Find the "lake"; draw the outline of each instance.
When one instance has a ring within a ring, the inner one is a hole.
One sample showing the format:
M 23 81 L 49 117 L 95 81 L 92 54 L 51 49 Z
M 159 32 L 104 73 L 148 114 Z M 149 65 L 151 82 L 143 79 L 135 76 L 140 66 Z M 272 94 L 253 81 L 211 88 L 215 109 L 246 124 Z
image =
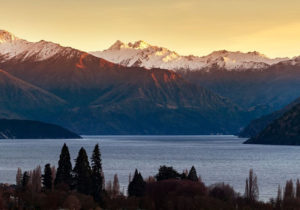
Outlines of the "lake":
M 180 172 L 194 165 L 198 173 L 202 178 L 206 185 L 208 185 L 218 182 L 224 182 L 233 186 L 236 191 L 243 193 L 245 186 L 245 180 L 248 175 L 249 169 L 253 168 L 258 177 L 260 196 L 260 200 L 267 200 L 271 197 L 276 197 L 278 184 L 284 186 L 286 180 L 300 178 L 300 147 L 293 146 L 245 145 L 241 143 L 246 139 L 241 139 L 234 136 L 84 136 L 84 138 L 79 140 L 0 140 L 0 182 L 5 183 L 15 183 L 15 177 L 18 166 L 24 170 L 30 170 L 39 164 L 43 167 L 46 163 L 57 164 L 61 148 L 65 141 L 70 149 L 71 158 L 75 160 L 80 147 L 84 147 L 87 151 L 90 158 L 94 145 L 99 142 L 102 155 L 102 162 L 106 181 L 112 179 L 114 174 L 117 173 L 120 181 L 121 189 L 125 191 L 128 184 L 129 173 L 134 173 L 135 168 L 141 171 L 144 178 L 156 174 L 160 165 L 168 165 L 172 166 Z

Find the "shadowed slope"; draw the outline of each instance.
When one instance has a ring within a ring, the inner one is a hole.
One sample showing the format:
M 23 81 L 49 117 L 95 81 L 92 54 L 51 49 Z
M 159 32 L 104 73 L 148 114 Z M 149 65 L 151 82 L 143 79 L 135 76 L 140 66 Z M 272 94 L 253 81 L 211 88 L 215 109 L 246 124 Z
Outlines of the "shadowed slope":
M 300 104 L 298 104 L 291 109 L 279 118 L 275 120 L 270 124 L 261 132 L 256 136 L 246 141 L 245 143 L 254 144 L 264 144 L 287 145 L 300 145 Z
M 17 78 L 2 70 L 0 70 L 0 99 L 1 117 L 20 117 L 24 118 L 37 117 L 44 113 L 48 113 L 55 112 L 59 109 L 66 105 L 66 102 L 58 97 L 40 88 L 34 86 Z
M 24 120 L 14 120 L 0 119 L 0 139 L 59 139 L 57 138 L 64 139 L 71 139 L 69 138 L 76 139 L 81 138 L 80 136 L 68 130 L 56 125 L 36 121 Z

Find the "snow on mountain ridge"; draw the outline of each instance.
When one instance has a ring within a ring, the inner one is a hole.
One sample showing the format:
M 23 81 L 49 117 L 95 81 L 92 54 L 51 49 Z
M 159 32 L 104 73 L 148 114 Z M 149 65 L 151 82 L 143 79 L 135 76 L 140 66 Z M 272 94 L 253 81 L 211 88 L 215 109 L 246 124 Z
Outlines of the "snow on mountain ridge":
M 19 39 L 20 38 L 18 38 L 9 32 L 4 30 L 0 30 L 0 45 L 1 43 L 12 42 Z
M 152 46 L 147 43 L 141 40 L 138 41 L 134 43 L 129 43 L 128 46 L 133 48 L 136 49 L 145 49 L 149 47 L 150 47 Z
M 129 42 L 130 43 L 126 44 L 119 40 L 117 40 L 112 46 L 107 49 L 108 50 L 118 50 L 126 48 L 137 49 L 145 49 L 150 47 L 154 47 L 147 43 L 142 40 L 137 41 L 133 43 Z
M 175 52 L 163 47 L 153 46 L 146 42 L 141 40 L 131 43 L 124 43 L 118 40 L 111 47 L 104 51 L 90 52 L 93 55 L 118 64 L 125 66 L 143 67 L 148 69 L 155 68 L 174 70 L 201 70 L 208 71 L 213 68 L 220 68 L 228 70 L 241 70 L 241 71 L 250 69 L 255 70 L 261 70 L 279 62 L 288 60 L 288 58 L 278 58 L 272 59 L 255 51 L 246 53 L 238 52 L 232 52 L 224 50 L 215 51 L 208 55 L 200 57 L 192 55 L 186 56 L 182 56 Z M 30 42 L 19 38 L 4 30 L 0 30 L 0 54 L 2 61 L 14 58 L 23 60 L 31 59 L 34 61 L 39 61 L 44 60 L 56 55 L 71 57 L 78 54 L 75 52 L 82 52 L 69 47 L 63 47 L 58 44 L 46 41 Z
M 229 70 L 245 70 L 252 69 L 259 70 L 264 69 L 271 65 L 275 64 L 282 61 L 288 60 L 288 58 L 278 58 L 272 59 L 256 51 L 253 52 L 243 53 L 239 51 L 235 52 L 226 51 L 226 50 L 215 51 L 208 55 L 200 57 L 191 55 L 187 56 L 182 56 L 177 53 L 166 48 L 151 45 L 141 40 L 134 43 L 125 44 L 119 40 L 106 50 L 102 51 L 90 52 L 93 55 L 107 60 L 116 63 L 126 66 L 139 66 L 147 68 L 161 68 L 173 70 L 207 70 L 215 66 Z
M 35 61 L 39 61 L 47 59 L 57 54 L 61 55 L 65 54 L 70 56 L 73 49 L 69 47 L 63 47 L 58 44 L 42 40 L 38 42 L 31 42 L 18 38 L 12 34 L 4 30 L 0 30 L 0 56 L 5 60 L 16 58 L 24 60 L 33 58 Z

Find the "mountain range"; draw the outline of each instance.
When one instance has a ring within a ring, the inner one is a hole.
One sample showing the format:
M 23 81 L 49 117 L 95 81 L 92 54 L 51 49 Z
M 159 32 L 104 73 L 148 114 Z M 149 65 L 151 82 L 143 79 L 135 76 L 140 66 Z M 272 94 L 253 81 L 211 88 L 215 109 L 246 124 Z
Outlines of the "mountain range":
M 289 103 L 300 95 L 300 70 L 298 58 L 290 59 L 285 58 L 271 59 L 256 52 L 248 53 L 219 51 L 203 57 L 190 56 L 182 56 L 180 60 L 173 59 L 177 53 L 158 47 L 154 47 L 142 41 L 131 44 L 125 44 L 118 42 L 108 49 L 100 53 L 89 53 L 47 41 L 31 42 L 21 39 L 6 31 L 0 31 L 0 98 L 0 117 L 39 120 L 52 123 L 56 123 L 81 134 L 208 134 L 217 133 L 230 134 L 239 132 L 250 120 L 273 111 Z M 118 59 L 118 53 L 125 55 L 131 55 L 135 58 L 127 62 L 123 60 L 119 62 L 100 55 L 102 53 Z M 142 54 L 149 62 L 140 59 L 135 53 Z M 157 66 L 154 65 L 153 59 L 157 59 Z M 188 61 L 190 57 L 190 64 L 181 61 Z
M 47 93 L 52 101 L 46 104 L 51 106 L 50 112 L 36 110 L 36 106 L 31 106 L 27 113 L 32 113 L 27 118 L 57 123 L 80 133 L 91 134 L 151 134 L 188 133 L 192 134 L 201 133 L 226 133 L 235 131 L 239 126 L 242 120 L 239 115 L 241 111 L 238 107 L 225 98 L 197 85 L 191 83 L 182 78 L 182 76 L 172 71 L 160 69 L 147 70 L 140 67 L 130 68 L 115 64 L 76 49 L 63 47 L 57 44 L 44 41 L 33 43 L 18 38 L 7 32 L 2 32 L 2 42 L 0 46 L 0 67 L 11 78 L 18 78 L 19 83 L 28 84 Z M 24 117 L 14 107 L 8 110 L 19 117 Z M 225 122 L 228 117 L 233 119 L 231 123 Z M 5 100 L 9 103 L 17 103 L 12 100 Z M 56 98 L 55 107 L 51 104 Z M 55 109 L 53 114 L 52 109 Z
M 278 58 L 272 59 L 258 52 L 250 52 L 246 53 L 238 52 L 232 52 L 224 50 L 213 52 L 206 56 L 182 56 L 175 52 L 165 48 L 151 45 L 143 41 L 139 41 L 126 44 L 120 41 L 116 41 L 109 49 L 90 53 L 94 55 L 124 66 L 135 66 L 144 67 L 148 69 L 155 68 L 160 68 L 173 70 L 180 74 L 183 78 L 190 82 L 201 86 L 213 91 L 218 94 L 227 98 L 244 109 L 251 112 L 255 118 L 275 111 L 286 105 L 300 96 L 300 73 L 299 69 L 300 61 L 299 56 L 292 59 L 286 58 Z
M 106 50 L 100 51 L 90 52 L 91 54 L 96 56 L 118 64 L 130 67 L 143 67 L 148 69 L 157 68 L 179 71 L 195 71 L 199 70 L 206 71 L 210 71 L 212 67 L 216 67 L 223 68 L 229 71 L 262 70 L 267 68 L 273 64 L 280 63 L 278 62 L 289 60 L 288 58 L 278 58 L 272 59 L 258 52 L 251 52 L 245 53 L 239 52 L 231 52 L 224 50 L 212 52 L 210 55 L 200 57 L 191 55 L 187 56 L 183 56 L 166 48 L 151 45 L 141 40 L 133 43 L 126 44 L 118 40 L 111 47 Z

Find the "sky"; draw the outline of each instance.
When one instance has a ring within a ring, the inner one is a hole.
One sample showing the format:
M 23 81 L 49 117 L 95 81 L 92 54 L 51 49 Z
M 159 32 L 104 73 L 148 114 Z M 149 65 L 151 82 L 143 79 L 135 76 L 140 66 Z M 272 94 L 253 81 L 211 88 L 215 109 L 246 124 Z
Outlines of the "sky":
M 68 46 L 87 51 L 104 50 L 118 40 L 125 42 L 133 42 L 139 40 L 143 40 L 153 45 L 166 47 L 183 55 L 205 55 L 217 50 L 226 50 L 247 52 L 252 51 L 258 51 L 270 57 L 292 57 L 300 54 L 300 0 L 294 0 L 8 0 L 0 0 L 0 28 L 8 31 L 19 37 L 32 41 L 46 40 L 58 43 L 64 46 Z

